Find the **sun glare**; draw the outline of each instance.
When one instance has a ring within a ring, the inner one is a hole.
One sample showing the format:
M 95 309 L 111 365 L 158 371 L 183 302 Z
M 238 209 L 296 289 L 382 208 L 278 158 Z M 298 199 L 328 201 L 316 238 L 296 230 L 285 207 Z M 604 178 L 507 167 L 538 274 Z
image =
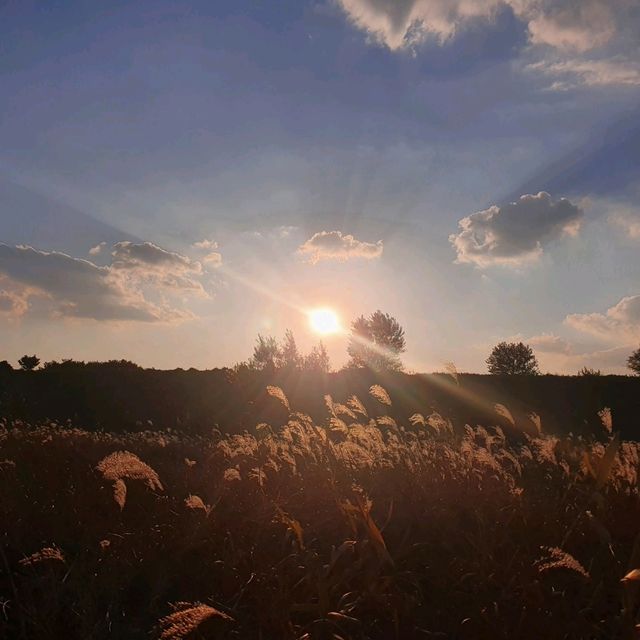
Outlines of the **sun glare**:
M 317 333 L 324 335 L 335 333 L 340 330 L 340 324 L 338 316 L 333 310 L 325 308 L 315 309 L 309 312 L 309 319 L 311 328 Z

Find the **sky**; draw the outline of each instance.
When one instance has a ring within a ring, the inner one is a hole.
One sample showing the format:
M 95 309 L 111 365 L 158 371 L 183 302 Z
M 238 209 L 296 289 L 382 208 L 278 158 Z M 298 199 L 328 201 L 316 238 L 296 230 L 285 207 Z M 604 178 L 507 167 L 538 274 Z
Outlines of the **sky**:
M 485 357 L 499 340 L 522 340 L 532 345 L 544 372 L 575 373 L 583 366 L 624 374 L 626 358 L 640 343 L 640 5 L 634 0 L 317 0 L 170 2 L 0 1 L 0 358 L 14 362 L 26 352 L 44 360 L 125 358 L 156 368 L 229 366 L 250 357 L 257 334 L 281 336 L 290 328 L 304 351 L 320 339 L 309 326 L 307 310 L 326 307 L 336 310 L 345 329 L 355 317 L 380 309 L 396 317 L 406 332 L 405 367 L 412 372 L 440 371 L 450 361 L 461 371 L 486 371 Z M 346 362 L 346 331 L 323 337 L 336 368 Z

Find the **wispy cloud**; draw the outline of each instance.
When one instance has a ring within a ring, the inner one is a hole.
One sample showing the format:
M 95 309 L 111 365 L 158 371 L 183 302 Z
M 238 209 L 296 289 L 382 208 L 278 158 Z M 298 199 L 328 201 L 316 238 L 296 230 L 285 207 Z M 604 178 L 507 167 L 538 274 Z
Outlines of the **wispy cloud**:
M 2 288 L 0 291 L 0 314 L 12 317 L 20 317 L 25 314 L 28 309 L 28 300 L 27 296 L 18 292 Z M 0 285 L 4 284 L 0 278 Z M 10 283 L 4 282 L 5 286 Z
M 631 86 L 640 86 L 640 61 L 630 59 L 625 56 L 617 56 L 610 59 L 590 59 L 572 58 L 561 60 L 544 60 L 529 64 L 526 68 L 531 71 L 540 73 L 551 78 L 552 82 L 548 88 L 552 90 L 567 90 L 575 88 L 581 85 L 590 86 L 624 85 Z
M 298 248 L 298 254 L 307 258 L 309 262 L 314 263 L 325 260 L 347 261 L 354 258 L 371 259 L 379 258 L 383 252 L 383 244 L 381 240 L 374 243 L 357 240 L 353 235 L 344 235 L 339 231 L 322 231 L 315 234 Z
M 516 201 L 503 206 L 495 205 L 487 209 L 475 213 L 460 220 L 458 233 L 450 235 L 449 240 L 457 254 L 456 262 L 473 264 L 480 268 L 497 265 L 518 267 L 535 260 L 542 254 L 544 245 L 564 235 L 575 235 L 579 229 L 583 219 L 583 212 L 581 208 L 564 198 L 554 201 L 548 193 L 541 192 L 536 195 L 523 195 Z
M 106 247 L 106 242 L 100 242 L 100 243 L 94 246 L 89 249 L 89 255 L 94 256 L 101 254 L 102 250 Z
M 192 245 L 193 248 L 200 250 L 204 250 L 208 251 L 210 250 L 214 250 L 218 248 L 218 243 L 211 239 L 203 239 L 203 240 L 195 242 Z
M 612 212 L 608 217 L 609 223 L 623 231 L 625 235 L 631 239 L 636 240 L 640 239 L 640 212 L 630 208 Z
M 533 336 L 526 341 L 534 350 L 544 353 L 563 354 L 567 354 L 571 353 L 572 348 L 570 343 L 557 335 L 549 334 L 540 334 L 542 335 Z

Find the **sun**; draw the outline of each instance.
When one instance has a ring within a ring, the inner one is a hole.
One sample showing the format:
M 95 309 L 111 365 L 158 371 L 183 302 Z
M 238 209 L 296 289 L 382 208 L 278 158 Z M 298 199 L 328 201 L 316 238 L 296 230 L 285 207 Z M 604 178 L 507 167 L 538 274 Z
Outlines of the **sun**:
M 317 333 L 324 335 L 336 333 L 340 330 L 340 322 L 337 314 L 333 310 L 326 308 L 312 309 L 308 314 L 311 328 Z

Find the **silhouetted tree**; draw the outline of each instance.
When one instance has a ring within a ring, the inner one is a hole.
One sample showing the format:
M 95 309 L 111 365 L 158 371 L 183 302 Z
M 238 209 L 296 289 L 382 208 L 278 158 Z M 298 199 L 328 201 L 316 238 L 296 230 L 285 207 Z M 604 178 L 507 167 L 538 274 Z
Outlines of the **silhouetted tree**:
M 355 367 L 368 367 L 374 370 L 399 370 L 403 369 L 399 354 L 405 351 L 405 344 L 404 330 L 395 318 L 378 310 L 367 318 L 360 316 L 351 323 L 351 333 L 347 350 L 350 357 L 348 366 Z
M 18 363 L 23 370 L 27 371 L 31 371 L 37 367 L 40 363 L 40 359 L 34 355 L 31 356 L 25 355 L 17 361 Z
M 601 372 L 599 369 L 595 369 L 584 366 L 583 368 L 579 370 L 577 375 L 580 376 L 584 376 L 588 377 L 595 376 L 601 376 Z
M 279 350 L 277 365 L 281 368 L 292 370 L 300 369 L 303 363 L 303 358 L 298 349 L 295 339 L 291 330 L 287 329 L 285 333 L 285 337 Z
M 330 360 L 324 343 L 321 340 L 318 345 L 313 347 L 311 351 L 304 359 L 303 366 L 305 370 L 326 373 L 330 372 Z
M 531 347 L 522 343 L 510 343 L 502 342 L 495 346 L 486 361 L 488 367 L 489 373 L 496 375 L 537 375 L 539 372 L 537 360 Z
M 1 362 L 0 360 L 0 375 L 6 373 L 13 371 L 13 368 L 10 363 L 6 360 L 2 360 Z
M 632 370 L 636 374 L 640 375 L 640 348 L 638 348 L 629 356 L 627 360 L 627 364 L 628 368 Z
M 266 336 L 258 335 L 253 355 L 250 361 L 250 365 L 254 368 L 260 370 L 265 370 L 274 371 L 279 363 L 281 356 L 280 349 L 275 338 L 271 336 Z

